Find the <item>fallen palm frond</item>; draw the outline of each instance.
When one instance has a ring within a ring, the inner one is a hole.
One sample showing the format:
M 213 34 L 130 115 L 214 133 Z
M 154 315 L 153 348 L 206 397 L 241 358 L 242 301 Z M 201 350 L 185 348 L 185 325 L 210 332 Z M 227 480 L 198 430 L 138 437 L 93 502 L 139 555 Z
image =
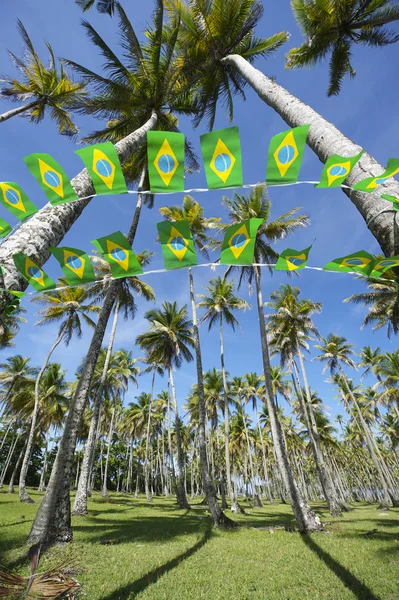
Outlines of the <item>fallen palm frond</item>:
M 67 569 L 64 565 L 51 568 L 42 573 L 35 574 L 32 576 L 24 577 L 0 567 L 0 598 L 32 600 L 48 600 L 67 599 L 72 600 L 76 598 L 77 593 L 80 588 L 80 584 L 66 573 Z

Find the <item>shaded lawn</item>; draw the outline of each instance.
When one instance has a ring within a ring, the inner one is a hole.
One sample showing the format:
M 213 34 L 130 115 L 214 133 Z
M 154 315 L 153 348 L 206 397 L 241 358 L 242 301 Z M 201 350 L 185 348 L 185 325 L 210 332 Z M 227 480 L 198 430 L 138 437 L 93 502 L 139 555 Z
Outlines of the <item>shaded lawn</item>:
M 250 514 L 234 518 L 247 526 L 232 532 L 222 532 L 212 529 L 207 508 L 194 503 L 191 511 L 178 510 L 172 500 L 156 499 L 148 506 L 143 498 L 136 499 L 124 494 L 111 494 L 108 502 L 96 493 L 90 501 L 88 517 L 73 519 L 74 542 L 66 547 L 53 548 L 42 557 L 41 570 L 68 556 L 76 562 L 80 571 L 75 577 L 82 583 L 87 600 L 126 600 L 134 598 L 150 600 L 185 600 L 189 598 L 219 600 L 281 600 L 326 599 L 397 600 L 399 593 L 399 509 L 380 514 L 374 506 L 356 504 L 355 512 L 346 514 L 342 519 L 331 519 L 320 504 L 314 507 L 328 524 L 329 534 L 320 533 L 307 536 L 276 529 L 273 533 L 261 528 L 282 525 L 295 525 L 290 508 L 285 505 L 266 505 L 261 509 L 246 508 Z M 0 554 L 2 564 L 27 574 L 26 548 L 24 544 L 38 505 L 20 505 L 17 497 L 0 490 Z M 361 534 L 376 528 L 376 534 L 368 538 Z M 41 494 L 32 491 L 33 498 L 39 502 Z

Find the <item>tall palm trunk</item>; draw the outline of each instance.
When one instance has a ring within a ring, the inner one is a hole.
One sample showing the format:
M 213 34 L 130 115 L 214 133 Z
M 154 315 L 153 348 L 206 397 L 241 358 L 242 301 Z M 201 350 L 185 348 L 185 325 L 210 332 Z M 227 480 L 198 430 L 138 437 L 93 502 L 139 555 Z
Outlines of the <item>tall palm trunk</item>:
M 300 402 L 301 408 L 309 434 L 312 449 L 319 478 L 327 505 L 331 516 L 337 517 L 342 515 L 341 509 L 331 477 L 324 460 L 323 452 L 321 447 L 320 438 L 313 412 L 310 391 L 304 364 L 302 353 L 298 348 L 298 356 L 307 399 L 307 405 L 305 404 L 295 363 L 293 363 L 293 367 L 298 383 L 298 398 Z
M 196 361 L 197 376 L 198 398 L 198 433 L 199 453 L 202 477 L 202 482 L 205 494 L 206 500 L 210 509 L 215 526 L 220 527 L 229 527 L 233 526 L 233 522 L 225 515 L 219 506 L 215 488 L 213 484 L 209 473 L 206 446 L 205 423 L 206 425 L 206 412 L 204 391 L 202 358 L 195 300 L 193 275 L 191 267 L 189 269 L 189 277 L 190 297 L 192 309 L 192 315 Z M 221 485 L 224 485 L 222 480 Z
M 266 393 L 266 402 L 269 416 L 272 435 L 278 466 L 287 492 L 289 496 L 298 527 L 300 532 L 308 532 L 322 529 L 323 525 L 320 519 L 310 508 L 300 492 L 292 472 L 285 447 L 280 423 L 278 419 L 277 411 L 273 398 L 273 394 L 269 353 L 266 332 L 266 328 L 261 287 L 261 278 L 260 267 L 254 266 L 255 274 L 259 322 Z
M 256 484 L 255 479 L 255 472 L 253 464 L 252 454 L 248 432 L 247 422 L 246 419 L 244 407 L 241 402 L 241 406 L 243 417 L 244 429 L 246 438 L 247 446 L 250 471 L 250 475 L 252 492 L 253 501 L 255 507 L 262 507 L 262 503 L 260 499 L 260 495 L 258 493 Z
M 41 104 L 41 101 L 35 100 L 35 101 L 10 110 L 4 113 L 0 114 L 0 123 L 4 122 L 16 116 L 25 112 L 28 112 L 31 108 L 35 108 L 37 106 Z
M 115 301 L 114 316 L 110 337 L 101 377 L 94 404 L 92 418 L 90 424 L 89 432 L 85 448 L 80 474 L 77 492 L 73 508 L 72 514 L 82 516 L 87 515 L 87 501 L 89 480 L 96 448 L 97 434 L 104 389 L 115 338 L 119 313 L 119 299 Z
M 29 536 L 28 541 L 34 543 L 39 541 L 44 545 L 48 545 L 58 542 L 66 542 L 72 540 L 70 501 L 70 480 L 78 431 L 89 393 L 91 381 L 98 358 L 106 329 L 113 307 L 119 292 L 120 282 L 116 280 L 111 283 L 104 300 L 89 348 L 76 391 L 72 400 L 47 489 L 32 526 Z M 142 195 L 138 194 L 137 204 L 127 239 L 131 245 L 135 237 L 142 207 Z M 139 185 L 139 190 L 143 188 L 144 170 Z M 156 123 L 156 115 L 154 115 L 153 127 Z
M 267 494 L 270 502 L 272 502 L 272 497 L 270 488 L 270 484 L 268 471 L 267 466 L 265 446 L 263 437 L 263 433 L 261 427 L 257 405 L 255 407 L 256 419 L 259 435 L 261 443 L 262 455 L 262 461 L 263 471 L 265 482 L 265 486 L 267 490 Z
M 224 395 L 224 418 L 225 440 L 225 451 L 226 473 L 227 485 L 231 506 L 231 511 L 240 514 L 245 514 L 245 512 L 239 504 L 237 500 L 234 488 L 232 482 L 231 473 L 230 450 L 229 421 L 229 409 L 228 405 L 229 395 L 228 391 L 226 373 L 224 355 L 223 330 L 223 318 L 222 313 L 220 313 L 219 320 L 219 328 L 220 348 L 221 364 Z
M 289 126 L 293 127 L 310 124 L 307 140 L 309 146 L 323 163 L 334 154 L 350 157 L 358 154 L 362 148 L 346 137 L 335 127 L 310 107 L 291 94 L 281 86 L 270 79 L 251 65 L 242 57 L 238 55 L 230 55 L 221 60 L 223 64 L 234 67 L 265 103 L 275 110 Z M 379 194 L 384 193 L 399 197 L 399 183 L 391 179 L 371 193 L 366 193 L 342 188 L 366 221 L 367 226 L 376 239 L 387 256 L 399 254 L 399 237 L 396 233 L 395 218 L 396 213 L 389 204 L 381 198 Z M 346 179 L 345 184 L 350 187 L 359 181 L 366 178 L 380 175 L 385 169 L 371 156 L 365 152 L 357 164 Z
M 89 203 L 95 193 L 92 181 L 87 170 L 84 169 L 70 181 L 78 197 L 88 199 L 71 202 L 56 206 L 48 204 L 40 210 L 29 220 L 22 224 L 16 232 L 2 243 L 0 249 L 0 263 L 5 269 L 4 282 L 7 289 L 24 291 L 28 284 L 17 270 L 11 256 L 19 252 L 25 253 L 41 266 L 46 262 L 50 255 L 49 246 L 58 246 L 61 241 Z M 141 127 L 127 136 L 115 145 L 121 163 L 125 162 L 145 142 L 147 131 L 155 128 L 158 118 L 154 112 L 149 120 Z M 8 294 L 0 291 L 0 311 L 3 309 L 9 298 Z
M 156 372 L 156 367 L 154 367 L 153 372 L 151 390 L 151 396 L 149 406 L 147 423 L 146 440 L 145 450 L 144 467 L 145 488 L 146 500 L 151 503 L 153 499 L 151 495 L 149 484 L 149 478 L 150 474 L 148 457 L 149 453 L 150 435 L 151 414 L 154 391 L 155 376 Z
M 107 487 L 107 483 L 108 469 L 109 462 L 110 452 L 112 441 L 114 424 L 115 412 L 115 405 L 112 410 L 111 416 L 111 420 L 107 440 L 107 451 L 104 472 L 102 491 L 102 497 L 108 497 L 109 495 Z
M 179 478 L 176 487 L 176 496 L 179 507 L 188 509 L 190 508 L 185 490 L 184 481 L 184 472 L 185 468 L 184 459 L 184 455 L 182 445 L 179 414 L 173 375 L 173 371 L 172 366 L 169 366 L 169 379 L 172 395 L 175 417 L 176 446 L 177 450 L 177 464 L 179 472 Z
M 14 493 L 14 482 L 16 478 L 18 471 L 20 465 L 23 458 L 27 442 L 27 439 L 20 452 L 16 463 L 10 479 L 9 484 L 8 493 Z
M 6 459 L 1 475 L 0 480 L 0 488 L 2 488 L 4 484 L 4 482 L 7 472 L 9 466 L 11 461 L 16 447 L 20 436 L 20 432 L 18 432 L 15 437 L 10 446 L 7 458 Z
M 48 452 L 49 432 L 48 428 L 45 435 L 45 448 L 44 453 L 43 464 L 40 481 L 38 489 L 38 492 L 43 492 L 45 489 L 45 484 L 47 468 Z
M 31 418 L 31 424 L 28 439 L 19 479 L 19 497 L 21 502 L 34 503 L 34 502 L 26 491 L 26 479 L 32 450 L 39 410 L 39 389 L 41 378 L 55 349 L 61 343 L 66 329 L 62 328 L 57 338 L 46 357 L 44 362 L 37 376 L 35 383 L 35 400 L 34 407 Z

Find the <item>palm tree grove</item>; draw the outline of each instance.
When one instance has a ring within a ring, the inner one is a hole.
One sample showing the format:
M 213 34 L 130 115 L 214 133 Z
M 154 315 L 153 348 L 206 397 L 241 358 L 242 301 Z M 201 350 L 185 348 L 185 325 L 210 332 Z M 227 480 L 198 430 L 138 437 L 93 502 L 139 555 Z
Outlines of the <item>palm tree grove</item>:
M 162 600 L 397 600 L 399 596 L 399 121 L 396 109 L 399 90 L 399 0 L 74 0 L 25 1 L 4 6 L 0 33 L 0 597 L 12 599 Z

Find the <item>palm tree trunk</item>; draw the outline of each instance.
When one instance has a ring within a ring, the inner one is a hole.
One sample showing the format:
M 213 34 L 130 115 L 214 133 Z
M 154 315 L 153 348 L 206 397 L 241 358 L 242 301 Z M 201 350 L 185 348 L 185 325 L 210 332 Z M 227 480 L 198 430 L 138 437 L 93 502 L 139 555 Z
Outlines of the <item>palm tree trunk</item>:
M 61 342 L 63 338 L 65 330 L 62 327 L 56 340 L 50 350 L 37 376 L 35 383 L 35 399 L 34 408 L 32 413 L 30 430 L 26 449 L 21 469 L 19 480 L 19 497 L 21 502 L 34 503 L 34 502 L 26 491 L 26 479 L 32 450 L 39 410 L 39 387 L 41 378 L 47 366 L 52 354 L 56 348 Z
M 45 483 L 47 468 L 48 447 L 49 435 L 49 430 L 47 430 L 45 436 L 45 446 L 43 464 L 40 481 L 38 489 L 38 492 L 42 492 L 45 491 Z
M 14 493 L 14 482 L 25 451 L 27 440 L 26 440 L 20 452 L 16 463 L 10 479 L 9 484 L 8 493 Z
M 112 410 L 111 419 L 108 435 L 107 442 L 107 451 L 105 464 L 104 473 L 102 492 L 102 497 L 108 497 L 109 495 L 107 487 L 107 483 L 108 469 L 110 453 L 111 446 L 112 442 L 115 413 L 115 405 Z
M 12 109 L 2 114 L 0 114 L 0 123 L 4 122 L 20 114 L 27 112 L 32 108 L 34 108 L 40 104 L 41 104 L 41 102 L 36 100 L 32 102 L 27 104 L 26 104 L 14 109 Z
M 261 442 L 262 456 L 262 463 L 265 482 L 265 486 L 267 490 L 267 495 L 271 503 L 272 501 L 272 497 L 270 487 L 270 483 L 266 460 L 266 455 L 264 442 L 263 435 L 259 418 L 259 414 L 257 409 L 257 405 L 255 406 L 256 414 L 256 418 L 258 430 Z
M 3 437 L 2 442 L 0 446 L 0 453 L 8 436 L 8 434 L 13 424 L 15 419 L 11 419 L 7 427 L 7 429 Z
M 86 168 L 72 179 L 71 183 L 79 198 L 88 198 L 55 206 L 48 204 L 40 210 L 29 220 L 22 224 L 16 232 L 2 243 L 0 249 L 0 263 L 5 269 L 4 282 L 7 289 L 24 291 L 28 284 L 17 270 L 11 256 L 21 251 L 26 254 L 41 266 L 47 261 L 50 255 L 49 246 L 58 246 L 61 241 L 89 203 L 94 193 L 93 183 Z M 157 117 L 154 111 L 151 117 L 144 125 L 114 145 L 122 165 L 145 142 L 147 131 L 153 129 L 157 123 Z M 9 298 L 8 294 L 0 291 L 0 311 L 2 311 Z
M 16 447 L 20 436 L 20 432 L 18 432 L 15 438 L 12 442 L 9 449 L 8 455 L 5 462 L 1 475 L 0 480 L 0 488 L 2 488 L 4 484 L 4 482 L 8 468 L 14 453 Z
M 200 459 L 202 478 L 202 482 L 206 500 L 210 509 L 214 523 L 216 527 L 230 527 L 234 526 L 232 521 L 226 516 L 219 506 L 215 488 L 213 484 L 209 473 L 206 446 L 205 426 L 206 422 L 206 412 L 204 391 L 202 358 L 194 290 L 194 283 L 192 269 L 189 267 L 189 278 L 190 298 L 191 302 L 195 350 L 196 356 L 197 381 L 198 391 L 198 414 L 199 412 L 198 431 L 199 455 Z
M 293 366 L 298 383 L 298 397 L 308 431 L 317 470 L 324 495 L 331 516 L 335 517 L 342 516 L 342 512 L 330 474 L 324 460 L 323 452 L 321 447 L 320 438 L 316 422 L 314 417 L 309 386 L 302 353 L 298 346 L 298 356 L 307 399 L 307 407 L 303 397 L 298 373 L 294 361 Z
M 254 471 L 252 455 L 247 426 L 245 412 L 245 411 L 243 406 L 241 402 L 241 406 L 243 417 L 244 429 L 246 438 L 248 455 L 250 471 L 250 475 L 252 492 L 253 501 L 255 507 L 262 507 L 262 503 L 258 494 L 256 485 L 255 480 L 255 473 Z
M 275 405 L 273 398 L 272 382 L 271 378 L 269 353 L 266 332 L 266 328 L 261 287 L 261 278 L 260 267 L 254 266 L 255 274 L 259 322 L 266 393 L 266 400 L 272 435 L 277 461 L 287 492 L 289 496 L 298 527 L 300 532 L 308 532 L 322 529 L 323 525 L 320 519 L 310 508 L 300 492 L 292 472 L 289 462 Z
M 169 380 L 171 388 L 175 415 L 176 449 L 177 447 L 177 464 L 179 472 L 179 479 L 176 488 L 176 496 L 179 507 L 188 509 L 190 508 L 185 491 L 184 484 L 184 456 L 182 446 L 179 415 L 174 382 L 172 366 L 169 366 Z
M 97 431 L 100 417 L 100 413 L 103 397 L 103 392 L 106 380 L 116 334 L 120 304 L 119 297 L 115 303 L 113 323 L 102 373 L 94 404 L 92 417 L 82 463 L 77 492 L 73 508 L 72 514 L 75 515 L 83 516 L 88 514 L 87 508 L 88 486 L 91 469 L 93 463 L 97 439 Z
M 234 67 L 265 103 L 275 110 L 289 126 L 293 127 L 310 124 L 307 143 L 323 164 L 334 154 L 350 157 L 359 154 L 361 148 L 344 135 L 335 127 L 315 111 L 247 62 L 243 57 L 236 55 L 230 55 L 221 60 L 223 64 Z M 376 239 L 387 256 L 399 254 L 399 236 L 396 235 L 395 218 L 396 213 L 387 202 L 381 198 L 379 194 L 384 193 L 399 197 L 399 183 L 391 179 L 372 193 L 366 193 L 343 188 L 344 193 L 349 197 L 366 222 L 367 226 Z M 346 179 L 345 184 L 350 187 L 359 181 L 366 178 L 380 175 L 385 169 L 371 156 L 365 152 L 357 164 Z
M 145 488 L 146 500 L 151 503 L 153 499 L 150 492 L 149 481 L 149 475 L 150 477 L 148 459 L 150 439 L 150 432 L 151 416 L 152 406 L 154 391 L 154 385 L 155 381 L 156 367 L 154 367 L 153 371 L 151 391 L 151 396 L 149 404 L 148 418 L 147 421 L 146 442 L 145 451 L 144 468 Z

